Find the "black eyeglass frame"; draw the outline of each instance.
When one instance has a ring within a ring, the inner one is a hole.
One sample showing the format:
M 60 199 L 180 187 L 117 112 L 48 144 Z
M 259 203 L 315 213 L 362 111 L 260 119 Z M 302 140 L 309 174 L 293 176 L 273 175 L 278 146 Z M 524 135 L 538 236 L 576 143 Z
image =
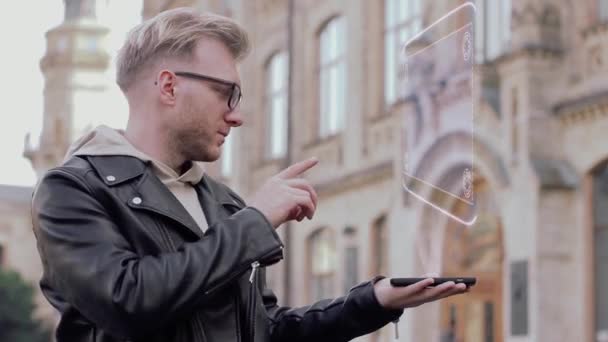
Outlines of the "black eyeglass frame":
M 200 80 L 212 82 L 228 86 L 230 87 L 230 95 L 227 102 L 228 108 L 233 111 L 239 104 L 243 96 L 241 88 L 236 82 L 233 82 L 222 79 L 200 74 L 191 72 L 179 71 L 173 73 L 177 76 L 186 77 L 188 78 Z

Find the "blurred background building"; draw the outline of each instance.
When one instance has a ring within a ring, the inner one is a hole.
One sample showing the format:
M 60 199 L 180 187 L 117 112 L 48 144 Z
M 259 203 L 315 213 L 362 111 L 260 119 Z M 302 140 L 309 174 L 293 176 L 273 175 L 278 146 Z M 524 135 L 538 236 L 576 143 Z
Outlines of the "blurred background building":
M 467 229 L 403 193 L 401 148 L 403 116 L 413 105 L 400 91 L 400 46 L 415 34 L 463 2 L 459 0 L 323 0 L 143 0 L 142 19 L 182 5 L 230 16 L 246 26 L 253 43 L 253 52 L 242 65 L 245 125 L 231 134 L 220 160 L 207 170 L 245 195 L 291 162 L 317 155 L 321 163 L 308 174 L 319 194 L 319 207 L 313 220 L 281 227 L 280 233 L 286 244 L 286 260 L 271 269 L 269 283 L 284 305 L 304 305 L 318 299 L 341 295 L 356 283 L 380 274 L 391 276 L 415 276 L 439 269 L 444 276 L 478 276 L 478 284 L 469 294 L 406 311 L 398 327 L 402 341 L 608 341 L 608 133 L 608 0 L 476 0 L 476 83 L 475 190 L 480 216 L 474 226 Z M 61 162 L 68 144 L 94 124 L 88 115 L 96 107 L 104 109 L 97 96 L 108 86 L 97 77 L 108 68 L 109 57 L 100 42 L 110 29 L 95 23 L 95 0 L 65 0 L 65 22 L 47 32 L 48 49 L 40 64 L 46 81 L 43 127 L 38 144 L 26 143 L 25 153 L 38 175 Z M 29 216 L 30 187 L 1 186 L 0 191 L 0 266 L 19 270 L 27 280 L 37 283 L 41 271 Z M 420 164 L 448 183 L 460 181 L 459 175 L 450 174 L 460 158 L 460 136 L 445 135 L 425 153 Z M 392 325 L 359 340 L 376 342 L 394 340 Z M 57 316 L 40 295 L 38 314 L 52 324 Z M 434 198 L 446 205 L 451 203 L 438 192 Z

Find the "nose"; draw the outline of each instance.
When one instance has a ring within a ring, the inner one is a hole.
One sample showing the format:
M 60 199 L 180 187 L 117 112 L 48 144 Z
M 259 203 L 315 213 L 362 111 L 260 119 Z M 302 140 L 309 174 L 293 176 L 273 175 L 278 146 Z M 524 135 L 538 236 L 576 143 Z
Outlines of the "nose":
M 242 113 L 239 106 L 236 106 L 238 107 L 226 114 L 225 119 L 230 125 L 232 127 L 238 127 L 242 125 L 243 123 L 243 118 Z

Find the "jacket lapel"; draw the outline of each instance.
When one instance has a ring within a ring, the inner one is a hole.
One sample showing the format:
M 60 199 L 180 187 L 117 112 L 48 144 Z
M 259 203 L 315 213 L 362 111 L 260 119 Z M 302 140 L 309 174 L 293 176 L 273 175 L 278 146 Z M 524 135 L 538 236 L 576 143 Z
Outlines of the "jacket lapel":
M 133 209 L 145 211 L 166 217 L 178 223 L 176 226 L 200 238 L 203 236 L 201 229 L 183 206 L 162 182 L 154 174 L 151 168 L 144 162 L 136 158 L 127 156 L 89 156 L 87 158 L 105 184 L 110 187 L 114 187 L 124 183 L 131 182 L 131 186 L 124 187 L 125 191 L 118 192 L 120 197 Z
M 200 228 L 184 207 L 162 182 L 155 176 L 150 168 L 147 168 L 141 179 L 136 186 L 132 197 L 128 204 L 131 208 L 141 210 L 146 210 L 169 218 L 175 221 L 185 228 L 191 233 L 196 235 L 197 237 L 202 238 L 203 234 Z M 137 201 L 132 200 L 137 197 L 141 199 Z

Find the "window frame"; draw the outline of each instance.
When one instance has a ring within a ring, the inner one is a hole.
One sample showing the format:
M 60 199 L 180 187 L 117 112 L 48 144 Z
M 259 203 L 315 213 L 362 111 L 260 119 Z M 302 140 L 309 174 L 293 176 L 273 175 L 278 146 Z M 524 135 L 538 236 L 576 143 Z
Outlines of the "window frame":
M 400 63 L 400 45 L 406 44 L 406 41 L 422 30 L 422 15 L 424 3 L 422 0 L 415 0 L 407 2 L 400 0 L 384 0 L 383 5 L 383 37 L 384 43 L 383 76 L 384 80 L 383 85 L 383 102 L 386 107 L 390 107 L 404 97 L 399 91 L 399 85 L 402 81 L 403 76 L 399 73 Z M 409 3 L 404 17 L 400 17 L 400 10 L 389 11 L 389 3 L 393 5 L 390 7 L 394 10 L 396 5 Z M 389 19 L 388 13 L 398 13 L 395 18 Z M 409 10 L 411 4 L 416 4 L 413 10 Z M 392 40 L 393 48 L 389 50 L 389 45 Z M 406 31 L 410 33 L 402 34 Z M 392 72 L 388 72 L 391 67 Z
M 318 50 L 317 63 L 318 68 L 317 73 L 317 80 L 319 88 L 318 95 L 318 115 L 317 136 L 322 139 L 336 135 L 342 132 L 346 126 L 347 96 L 348 89 L 347 82 L 347 47 L 346 17 L 342 15 L 335 15 L 326 21 L 318 32 L 317 37 L 317 46 Z M 325 57 L 325 52 L 327 48 L 332 47 L 332 43 L 331 38 L 336 38 L 335 45 L 336 50 L 335 55 L 330 55 L 326 61 Z M 335 76 L 335 84 L 331 80 L 331 71 L 338 73 Z M 336 120 L 335 127 L 331 128 L 333 120 Z M 336 112 L 332 112 L 332 105 L 335 105 Z M 328 76 L 329 82 L 325 82 L 325 76 Z M 330 91 L 335 91 L 332 95 L 328 95 Z M 328 36 L 333 33 L 335 37 Z M 334 114 L 338 117 L 332 118 Z M 330 30 L 336 30 L 332 33 Z M 325 43 L 326 39 L 330 40 Z M 324 91 L 327 87 L 328 91 Z
M 337 270 L 337 260 L 336 241 L 332 230 L 328 228 L 320 228 L 311 233 L 308 238 L 309 272 L 310 285 L 309 288 L 309 298 L 314 301 L 332 297 L 334 295 L 335 281 Z M 318 248 L 326 248 L 328 254 L 323 257 L 328 257 L 327 261 L 315 259 L 319 257 L 316 252 Z M 328 261 L 327 270 L 317 270 L 317 261 L 323 263 Z M 322 286 L 329 293 L 318 292 L 318 289 Z
M 267 160 L 273 160 L 285 157 L 287 153 L 287 130 L 288 110 L 287 106 L 289 86 L 289 53 L 284 50 L 280 50 L 273 53 L 268 59 L 265 68 L 265 80 L 264 84 L 265 90 L 265 105 L 265 124 L 264 157 Z M 273 83 L 275 79 L 274 74 L 277 70 L 272 68 L 276 67 L 284 71 L 283 82 L 281 86 L 275 89 Z M 282 132 L 278 138 L 275 134 L 274 128 L 276 115 L 283 115 L 284 125 L 283 129 L 278 128 L 278 132 Z M 279 114 L 274 113 L 274 101 L 283 99 L 283 111 Z M 282 146 L 275 150 L 276 144 Z M 283 65 L 277 64 L 282 63 Z
M 481 64 L 491 62 L 508 52 L 510 49 L 510 44 L 512 36 L 511 24 L 512 20 L 511 14 L 512 10 L 512 0 L 505 0 L 498 2 L 491 0 L 476 0 L 475 5 L 477 9 L 477 19 L 475 25 L 476 63 Z M 498 46 L 491 46 L 488 42 L 494 42 L 498 41 Z M 497 28 L 496 32 L 489 34 L 491 28 Z M 498 20 L 488 20 L 488 17 L 498 17 Z M 495 11 L 498 11 L 498 16 L 493 16 Z

